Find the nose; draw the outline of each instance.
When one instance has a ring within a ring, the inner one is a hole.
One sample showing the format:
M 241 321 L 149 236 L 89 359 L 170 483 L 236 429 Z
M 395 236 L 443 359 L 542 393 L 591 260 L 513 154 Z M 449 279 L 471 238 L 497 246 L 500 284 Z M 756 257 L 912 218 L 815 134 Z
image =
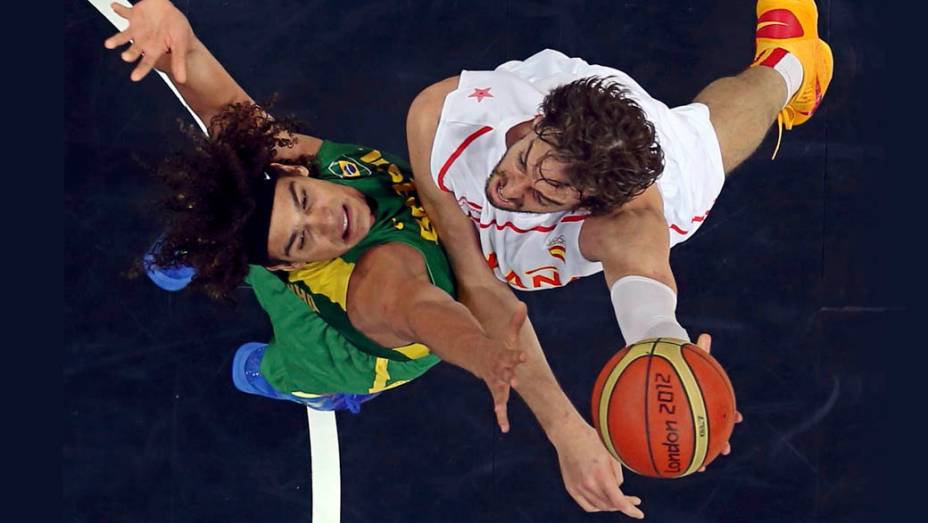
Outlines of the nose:
M 525 196 L 525 192 L 529 189 L 529 182 L 527 177 L 516 174 L 506 173 L 508 174 L 500 179 L 499 192 L 505 199 L 514 204 L 521 206 Z
M 309 226 L 314 233 L 326 237 L 335 236 L 340 237 L 341 233 L 342 217 L 343 213 L 341 207 L 336 208 L 316 206 L 306 215 L 304 221 L 305 225 Z

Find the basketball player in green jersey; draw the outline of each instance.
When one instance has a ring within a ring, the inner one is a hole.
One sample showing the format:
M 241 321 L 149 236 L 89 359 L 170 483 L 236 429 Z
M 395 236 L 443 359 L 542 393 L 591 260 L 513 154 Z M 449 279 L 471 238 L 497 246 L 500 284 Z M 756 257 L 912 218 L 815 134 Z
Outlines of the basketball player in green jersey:
M 157 171 L 171 191 L 165 203 L 172 216 L 154 260 L 158 266 L 189 265 L 197 271 L 192 284 L 215 296 L 225 296 L 245 279 L 271 318 L 275 334 L 271 344 L 247 344 L 238 350 L 233 365 L 233 380 L 240 390 L 269 397 L 298 401 L 317 408 L 338 408 L 346 393 L 361 395 L 360 400 L 419 376 L 440 359 L 464 368 L 487 383 L 501 431 L 509 431 L 506 407 L 511 386 L 516 385 L 514 370 L 526 357 L 511 346 L 526 317 L 524 305 L 513 316 L 506 330 L 491 338 L 463 305 L 456 302 L 449 264 L 417 199 L 408 165 L 400 159 L 369 148 L 334 143 L 296 133 L 294 121 L 272 118 L 257 106 L 194 35 L 185 17 L 166 0 L 147 0 L 130 9 L 114 3 L 115 11 L 130 21 L 129 29 L 105 41 L 108 48 L 138 39 L 122 56 L 132 62 L 141 55 L 141 36 L 165 26 L 184 33 L 178 40 L 190 45 L 187 50 L 174 47 L 155 64 L 151 51 L 142 60 L 170 74 L 190 107 L 209 127 L 209 138 L 190 131 L 195 146 L 166 160 Z M 186 70 L 169 67 L 179 55 L 186 55 Z M 357 398 L 344 404 L 355 411 Z

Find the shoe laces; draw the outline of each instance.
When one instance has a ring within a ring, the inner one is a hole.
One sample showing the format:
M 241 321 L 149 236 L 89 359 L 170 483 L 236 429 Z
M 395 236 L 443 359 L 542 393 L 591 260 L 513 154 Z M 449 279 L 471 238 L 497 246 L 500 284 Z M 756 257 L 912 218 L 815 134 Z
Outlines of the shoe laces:
M 777 118 L 778 136 L 775 148 L 771 160 L 775 159 L 781 144 L 784 126 L 788 130 L 792 129 L 795 118 L 795 110 L 790 107 L 786 107 L 777 114 Z

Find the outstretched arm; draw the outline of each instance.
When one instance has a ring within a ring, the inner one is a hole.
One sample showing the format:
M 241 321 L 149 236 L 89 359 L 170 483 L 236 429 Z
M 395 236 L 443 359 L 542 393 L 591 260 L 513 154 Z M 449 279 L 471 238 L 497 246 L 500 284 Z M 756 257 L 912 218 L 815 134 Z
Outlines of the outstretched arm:
M 585 222 L 580 237 L 580 251 L 588 260 L 601 262 L 620 328 L 627 346 L 645 339 L 659 337 L 670 337 L 690 341 L 689 335 L 676 319 L 677 288 L 669 260 L 670 248 L 668 228 L 663 212 L 663 202 L 657 187 L 652 186 L 644 193 L 615 213 L 606 216 L 591 218 Z M 711 340 L 708 334 L 701 334 L 696 344 L 709 353 Z M 726 444 L 721 454 L 730 453 L 730 445 Z M 742 418 L 739 412 L 735 421 L 740 422 Z
M 347 305 L 347 312 L 352 325 L 374 341 L 385 346 L 397 346 L 412 343 L 422 343 L 443 360 L 467 370 L 485 382 L 492 395 L 498 423 L 503 433 L 509 431 L 509 425 L 506 410 L 510 387 L 515 384 L 515 368 L 525 360 L 525 355 L 514 348 L 516 335 L 526 318 L 525 306 L 518 307 L 510 317 L 502 341 L 490 338 L 466 307 L 455 301 L 448 293 L 431 284 L 422 255 L 413 248 L 401 243 L 390 243 L 369 250 L 360 260 L 352 273 Z
M 143 0 L 130 8 L 116 3 L 112 3 L 113 11 L 130 22 L 128 28 L 104 41 L 105 48 L 111 49 L 130 44 L 121 54 L 121 58 L 128 63 L 138 62 L 130 76 L 132 81 L 140 81 L 154 68 L 166 73 L 175 84 L 178 90 L 193 111 L 206 124 L 227 105 L 232 103 L 253 102 L 251 98 L 196 36 L 185 15 L 168 0 Z M 322 142 L 319 138 L 303 135 L 296 135 L 296 145 L 291 149 L 278 149 L 278 156 L 284 158 L 316 154 Z
M 637 497 L 623 495 L 619 487 L 623 481 L 621 468 L 604 447 L 597 433 L 581 416 L 562 390 L 550 369 L 530 321 L 526 321 L 518 335 L 518 347 L 526 352 L 527 361 L 517 369 L 517 391 L 523 398 L 557 450 L 563 479 L 568 493 L 586 511 L 619 510 L 633 517 L 644 517 L 636 505 L 641 502 Z M 470 221 L 460 210 L 451 194 L 442 192 L 432 180 L 430 165 L 431 149 L 445 95 L 457 87 L 457 77 L 434 84 L 422 92 L 412 104 L 407 119 L 407 135 L 411 163 L 419 194 L 428 215 L 438 230 L 455 272 L 460 301 L 466 305 L 488 333 L 499 332 L 503 324 L 520 303 L 511 290 L 494 276 L 484 260 L 474 228 Z

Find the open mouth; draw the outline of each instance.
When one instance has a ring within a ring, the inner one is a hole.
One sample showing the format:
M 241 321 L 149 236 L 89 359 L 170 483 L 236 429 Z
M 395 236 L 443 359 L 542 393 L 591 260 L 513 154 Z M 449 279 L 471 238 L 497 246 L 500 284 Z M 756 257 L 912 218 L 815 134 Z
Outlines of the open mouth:
M 509 200 L 504 197 L 501 192 L 501 183 L 497 183 L 495 190 L 496 196 L 499 202 L 506 204 L 509 204 Z
M 342 231 L 341 238 L 343 242 L 347 242 L 350 235 L 350 223 L 351 225 L 350 215 L 347 207 L 343 205 L 343 214 Z

